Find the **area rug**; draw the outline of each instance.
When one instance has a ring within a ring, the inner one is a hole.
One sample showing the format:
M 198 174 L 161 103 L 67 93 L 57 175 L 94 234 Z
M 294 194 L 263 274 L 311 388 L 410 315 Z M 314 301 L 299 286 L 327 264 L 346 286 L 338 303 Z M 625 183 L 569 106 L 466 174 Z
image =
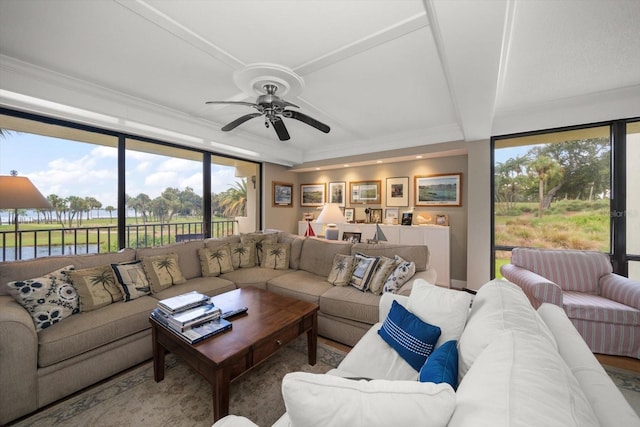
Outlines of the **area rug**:
M 638 415 L 640 416 L 640 373 L 620 368 L 603 365 L 603 367 L 613 381 Z
M 152 363 L 148 362 L 112 379 L 65 400 L 10 426 L 14 427 L 50 427 L 54 426 L 75 427 L 167 426 L 176 427 L 188 427 L 211 426 L 213 422 L 211 385 L 178 358 L 168 353 L 166 360 L 165 379 L 157 384 L 154 380 Z M 300 337 L 257 367 L 232 382 L 230 397 L 230 413 L 247 417 L 260 426 L 270 426 L 286 411 L 281 393 L 281 383 L 285 373 L 297 371 L 324 373 L 338 365 L 346 353 L 322 343 L 318 343 L 317 362 L 314 366 L 307 364 L 306 335 Z

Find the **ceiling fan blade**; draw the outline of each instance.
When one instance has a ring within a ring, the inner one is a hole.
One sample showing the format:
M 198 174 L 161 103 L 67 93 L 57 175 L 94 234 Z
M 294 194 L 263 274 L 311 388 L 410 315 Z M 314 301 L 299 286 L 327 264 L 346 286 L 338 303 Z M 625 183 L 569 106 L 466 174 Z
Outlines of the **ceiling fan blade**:
M 249 102 L 239 101 L 208 101 L 204 103 L 207 104 L 228 104 L 243 105 L 252 107 L 257 108 L 258 106 L 257 104 Z
M 282 119 L 279 118 L 276 120 L 271 121 L 271 123 L 278 136 L 281 141 L 285 141 L 290 139 L 290 136 Z
M 284 117 L 292 118 L 298 120 L 315 128 L 325 133 L 329 133 L 331 128 L 327 125 L 311 117 L 299 112 L 290 110 L 287 110 L 282 113 Z
M 258 117 L 262 115 L 262 113 L 252 113 L 240 117 L 224 126 L 221 130 L 224 131 L 230 131 L 247 121 L 253 118 Z

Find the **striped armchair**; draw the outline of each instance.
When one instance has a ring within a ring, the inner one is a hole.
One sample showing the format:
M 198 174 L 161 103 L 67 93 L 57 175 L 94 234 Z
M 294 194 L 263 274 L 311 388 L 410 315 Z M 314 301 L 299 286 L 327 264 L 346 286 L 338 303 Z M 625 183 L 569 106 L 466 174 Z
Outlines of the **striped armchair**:
M 598 252 L 567 250 L 517 248 L 512 251 L 511 264 L 502 265 L 500 270 L 504 278 L 520 286 L 526 294 L 534 308 L 538 308 L 542 303 L 551 303 L 562 307 L 571 321 L 594 353 L 633 357 L 640 359 L 640 283 L 613 273 L 609 257 L 605 254 Z

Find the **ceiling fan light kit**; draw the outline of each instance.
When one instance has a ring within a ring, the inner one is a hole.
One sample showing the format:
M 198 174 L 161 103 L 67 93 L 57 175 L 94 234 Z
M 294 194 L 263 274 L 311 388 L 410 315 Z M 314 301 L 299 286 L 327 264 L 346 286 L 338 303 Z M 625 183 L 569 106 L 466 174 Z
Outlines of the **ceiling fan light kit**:
M 260 93 L 254 103 L 242 101 L 207 101 L 206 104 L 232 104 L 254 107 L 259 112 L 244 115 L 225 125 L 221 130 L 226 132 L 234 129 L 249 120 L 257 117 L 264 116 L 266 128 L 272 127 L 281 141 L 289 140 L 290 136 L 282 118 L 294 119 L 313 127 L 325 133 L 331 132 L 329 126 L 307 115 L 295 110 L 290 110 L 285 108 L 301 108 L 296 105 L 281 98 L 275 93 L 283 87 L 285 93 L 299 94 L 304 87 L 304 80 L 288 68 L 272 64 L 254 64 L 234 73 L 234 81 L 239 88 L 245 92 L 252 91 Z

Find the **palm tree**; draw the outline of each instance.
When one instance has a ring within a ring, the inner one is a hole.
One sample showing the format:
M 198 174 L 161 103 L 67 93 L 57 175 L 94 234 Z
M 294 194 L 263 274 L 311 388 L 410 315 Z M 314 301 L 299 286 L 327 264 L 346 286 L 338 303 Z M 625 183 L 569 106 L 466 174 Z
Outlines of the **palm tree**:
M 274 267 L 275 269 L 278 264 L 278 261 L 280 256 L 283 255 L 284 252 L 282 248 L 277 246 L 275 247 L 274 247 L 269 250 L 269 255 L 274 256 L 275 260 L 274 263 Z
M 233 253 L 238 255 L 238 264 L 240 267 L 242 258 L 247 252 L 247 250 L 246 246 L 242 246 L 242 245 L 234 248 Z
M 174 266 L 174 259 L 169 257 L 166 257 L 157 261 L 156 261 L 158 268 L 166 270 L 171 279 L 171 283 L 173 286 L 174 282 L 174 278 L 171 273 L 171 270 Z
M 217 262 L 219 267 L 219 271 L 222 272 L 222 268 L 220 260 L 224 258 L 224 254 L 222 250 L 220 249 L 219 249 L 214 252 L 211 252 L 209 257 L 213 260 L 215 259 Z
M 90 277 L 90 281 L 92 286 L 102 286 L 106 293 L 108 293 L 110 297 L 112 303 L 116 301 L 114 293 L 112 291 L 114 283 L 114 280 L 113 276 L 109 270 L 105 269 L 103 271 L 96 275 Z
M 223 209 L 223 214 L 227 217 L 244 216 L 246 211 L 247 194 L 246 179 L 242 179 L 241 181 L 236 181 L 233 187 L 220 195 L 220 205 Z

